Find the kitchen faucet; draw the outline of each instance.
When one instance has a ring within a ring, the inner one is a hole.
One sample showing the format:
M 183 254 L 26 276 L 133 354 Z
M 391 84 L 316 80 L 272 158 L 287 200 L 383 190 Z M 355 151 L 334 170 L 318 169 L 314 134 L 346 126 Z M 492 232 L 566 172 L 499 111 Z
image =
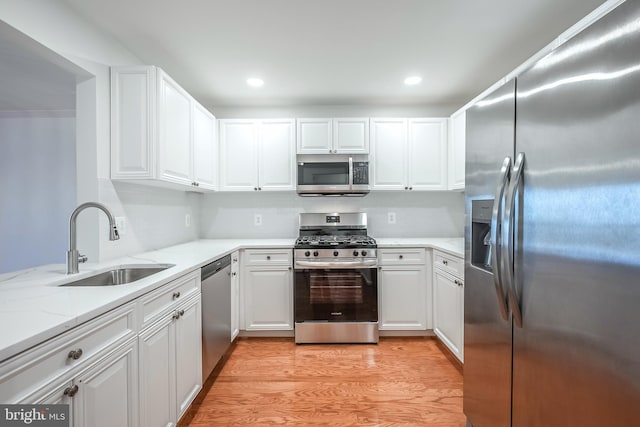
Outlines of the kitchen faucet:
M 102 204 L 94 202 L 87 202 L 78 206 L 72 213 L 70 219 L 70 248 L 67 252 L 67 274 L 73 274 L 79 272 L 78 264 L 88 260 L 87 256 L 79 254 L 77 247 L 76 229 L 77 227 L 77 217 L 80 212 L 87 208 L 94 207 L 103 211 L 106 215 L 108 217 L 110 230 L 109 233 L 109 240 L 114 241 L 119 239 L 118 231 L 115 223 L 115 219 L 107 207 Z

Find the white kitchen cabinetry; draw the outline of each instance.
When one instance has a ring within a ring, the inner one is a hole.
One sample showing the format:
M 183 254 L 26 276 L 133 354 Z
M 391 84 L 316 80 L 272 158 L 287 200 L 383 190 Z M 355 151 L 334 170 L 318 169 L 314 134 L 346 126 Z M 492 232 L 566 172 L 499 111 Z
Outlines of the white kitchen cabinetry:
M 295 189 L 295 132 L 293 119 L 248 120 L 237 119 L 219 120 L 220 131 L 221 175 L 220 190 L 225 191 L 286 191 Z
M 81 326 L 37 346 L 0 364 L 0 401 L 4 403 L 65 403 L 70 405 L 70 415 L 73 420 L 73 426 L 96 426 L 111 425 L 138 426 L 137 350 L 136 336 L 137 332 L 136 303 L 129 303 Z
M 449 122 L 448 172 L 448 188 L 451 190 L 464 190 L 465 186 L 465 154 L 466 132 L 466 110 L 462 110 L 455 113 L 450 117 Z
M 239 334 L 240 326 L 240 277 L 239 273 L 240 267 L 240 256 L 239 251 L 236 251 L 231 254 L 231 335 L 230 339 L 232 343 Z
M 464 298 L 463 261 L 459 258 L 434 250 L 434 268 L 433 272 L 434 290 L 434 332 L 459 360 L 463 362 L 464 314 Z
M 244 304 L 244 327 L 247 331 L 282 330 L 293 330 L 293 286 L 292 253 L 290 249 L 277 250 L 273 249 L 256 249 L 242 251 L 242 262 L 241 285 Z
M 425 248 L 409 248 L 405 249 L 379 249 L 379 308 L 380 330 L 425 330 L 431 328 L 431 321 L 430 282 L 427 275 L 428 267 L 426 252 Z
M 365 154 L 369 153 L 369 118 L 303 118 L 297 120 L 297 154 Z
M 393 118 L 371 118 L 371 190 L 447 190 L 447 119 L 437 118 L 403 119 Z
M 111 72 L 111 179 L 116 180 L 130 180 L 148 184 L 197 190 L 216 190 L 216 157 L 215 118 L 181 87 L 159 68 L 151 66 L 130 67 L 112 67 Z
M 200 281 L 198 271 L 184 276 L 141 298 L 140 303 L 151 315 L 145 319 L 144 328 L 139 336 L 140 396 L 140 418 L 142 426 L 174 426 L 184 413 L 202 387 L 201 352 L 201 297 L 200 292 L 184 292 L 195 287 L 199 291 Z

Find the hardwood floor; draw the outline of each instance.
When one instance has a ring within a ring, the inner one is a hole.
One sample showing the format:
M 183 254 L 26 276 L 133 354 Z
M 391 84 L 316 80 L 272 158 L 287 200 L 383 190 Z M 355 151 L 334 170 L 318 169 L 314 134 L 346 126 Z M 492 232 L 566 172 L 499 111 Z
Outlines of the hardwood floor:
M 389 426 L 396 425 L 465 427 L 465 420 L 462 410 L 462 375 L 437 345 L 435 338 L 381 338 L 379 345 L 296 345 L 292 339 L 241 339 L 209 391 L 185 418 L 191 418 L 190 423 L 180 423 L 190 427 L 287 425 L 310 426 L 319 425 L 342 426 Z

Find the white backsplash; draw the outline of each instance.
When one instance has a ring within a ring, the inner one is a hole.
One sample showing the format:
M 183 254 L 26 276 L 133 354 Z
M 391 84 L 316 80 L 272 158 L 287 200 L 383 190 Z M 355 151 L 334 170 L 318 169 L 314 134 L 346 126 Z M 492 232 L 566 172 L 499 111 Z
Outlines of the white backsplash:
M 364 212 L 368 214 L 369 234 L 374 237 L 462 237 L 464 220 L 464 195 L 458 192 L 373 192 L 364 197 L 300 197 L 292 192 L 268 192 L 258 193 L 248 192 L 246 193 L 216 193 L 202 196 L 201 211 L 201 238 L 295 238 L 298 233 L 298 214 L 302 212 Z M 388 224 L 388 212 L 395 212 L 396 224 Z M 254 226 L 255 214 L 261 215 L 262 225 Z
M 200 204 L 201 198 L 199 194 L 156 187 L 100 179 L 100 200 L 110 208 L 116 217 L 125 217 L 126 224 L 120 239 L 116 241 L 100 240 L 100 260 L 104 260 L 129 255 L 161 248 L 198 239 L 200 224 Z M 106 218 L 101 214 L 101 230 L 106 228 Z M 190 226 L 185 225 L 185 215 L 190 215 Z

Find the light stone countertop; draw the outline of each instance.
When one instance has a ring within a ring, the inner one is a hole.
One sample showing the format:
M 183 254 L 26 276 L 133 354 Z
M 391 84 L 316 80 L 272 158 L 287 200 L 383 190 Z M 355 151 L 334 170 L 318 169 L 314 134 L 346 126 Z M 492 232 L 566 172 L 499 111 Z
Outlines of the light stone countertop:
M 239 249 L 256 248 L 293 248 L 293 239 L 238 239 L 198 240 L 132 256 L 128 256 L 99 263 L 80 264 L 80 274 L 69 276 L 65 274 L 65 265 L 60 264 L 40 266 L 35 268 L 0 275 L 0 322 L 3 326 L 0 335 L 0 362 L 155 289 L 208 263 Z M 60 287 L 60 285 L 122 264 L 168 263 L 176 266 L 130 284 L 117 286 Z M 382 238 L 377 240 L 379 247 L 430 247 L 463 257 L 463 238 L 416 238 L 398 239 Z

